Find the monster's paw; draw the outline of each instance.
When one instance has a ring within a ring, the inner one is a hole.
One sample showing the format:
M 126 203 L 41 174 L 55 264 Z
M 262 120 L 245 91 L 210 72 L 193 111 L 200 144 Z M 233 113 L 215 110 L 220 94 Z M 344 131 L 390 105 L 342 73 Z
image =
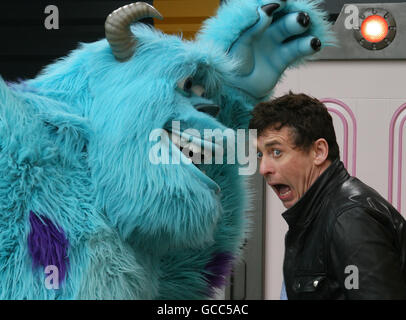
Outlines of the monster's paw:
M 239 88 L 255 98 L 260 99 L 268 95 L 276 84 L 285 69 L 320 50 L 324 42 L 328 43 L 332 39 L 328 24 L 324 18 L 324 13 L 317 9 L 315 1 L 273 0 L 247 0 L 243 3 L 239 0 L 233 0 L 219 11 L 217 19 L 213 19 L 212 23 L 207 23 L 202 33 L 207 35 L 199 37 L 206 40 L 211 39 L 219 44 L 223 41 L 222 45 L 227 54 L 238 62 L 236 76 L 230 81 L 232 86 Z M 230 35 L 222 34 L 219 30 L 222 23 L 222 28 L 229 30 Z M 240 20 L 232 19 L 227 15 L 235 15 Z M 237 4 L 244 7 L 236 9 Z M 220 32 L 214 35 L 216 29 Z
M 320 39 L 313 35 L 306 34 L 311 24 L 311 19 L 307 13 L 303 12 L 299 12 L 289 13 L 281 17 L 272 23 L 274 16 L 277 12 L 280 6 L 276 4 L 269 4 L 261 7 L 259 12 L 260 18 L 257 24 L 242 34 L 229 50 L 230 55 L 241 63 L 237 75 L 232 81 L 233 85 L 245 91 L 256 98 L 261 98 L 267 95 L 277 82 L 285 69 L 299 59 L 317 52 L 321 47 L 321 43 Z

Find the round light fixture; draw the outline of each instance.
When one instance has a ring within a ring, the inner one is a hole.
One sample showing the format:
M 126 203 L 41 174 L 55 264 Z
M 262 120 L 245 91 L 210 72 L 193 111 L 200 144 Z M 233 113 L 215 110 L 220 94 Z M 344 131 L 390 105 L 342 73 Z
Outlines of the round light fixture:
M 387 21 L 382 17 L 378 15 L 372 15 L 367 18 L 362 22 L 361 27 L 361 33 L 364 38 L 368 41 L 373 43 L 377 43 L 383 40 L 384 40 L 388 33 L 389 27 Z
M 359 16 L 360 20 L 359 21 L 360 27 L 353 30 L 353 33 L 355 38 L 360 45 L 366 49 L 371 50 L 380 50 L 385 48 L 391 44 L 395 37 L 396 33 L 396 23 L 391 13 L 384 9 L 380 8 L 369 8 L 362 11 Z

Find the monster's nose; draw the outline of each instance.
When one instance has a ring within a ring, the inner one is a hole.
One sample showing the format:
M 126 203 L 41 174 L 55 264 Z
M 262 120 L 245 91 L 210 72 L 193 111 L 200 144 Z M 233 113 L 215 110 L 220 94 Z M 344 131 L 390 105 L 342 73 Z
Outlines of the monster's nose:
M 218 114 L 220 110 L 219 106 L 211 104 L 200 104 L 195 106 L 195 108 L 200 112 L 206 113 L 207 114 L 213 117 L 216 117 Z

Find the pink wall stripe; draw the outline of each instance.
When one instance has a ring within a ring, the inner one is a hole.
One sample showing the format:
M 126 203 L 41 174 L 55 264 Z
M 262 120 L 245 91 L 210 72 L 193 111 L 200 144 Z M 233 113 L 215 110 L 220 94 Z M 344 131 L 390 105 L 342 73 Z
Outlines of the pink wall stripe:
M 389 154 L 388 177 L 388 200 L 391 204 L 393 200 L 393 173 L 394 151 L 394 137 L 395 125 L 398 118 L 402 111 L 406 109 L 406 103 L 400 106 L 395 112 L 391 119 L 389 131 Z M 399 150 L 398 157 L 398 174 L 397 193 L 398 197 L 397 202 L 398 210 L 401 211 L 401 201 L 402 169 L 403 135 L 403 127 L 406 120 L 406 115 L 402 120 L 399 129 L 399 135 L 398 139 L 399 144 L 398 149 Z
M 403 129 L 406 119 L 406 115 L 402 120 L 399 127 L 399 135 L 398 139 L 399 143 L 398 150 L 399 150 L 398 155 L 398 166 L 397 193 L 397 208 L 400 213 L 401 211 L 401 201 L 402 191 L 401 193 L 402 185 L 402 165 L 403 145 Z
M 327 108 L 329 112 L 331 112 L 337 114 L 340 118 L 343 124 L 344 132 L 343 154 L 343 162 L 345 167 L 348 168 L 348 124 L 347 120 L 343 114 L 339 111 L 333 108 Z
M 351 119 L 352 123 L 353 130 L 352 143 L 352 170 L 351 174 L 356 177 L 356 163 L 357 141 L 357 124 L 355 116 L 350 107 L 343 102 L 337 99 L 330 98 L 327 98 L 319 100 L 324 103 L 330 103 L 335 104 L 343 108 L 349 115 Z M 344 153 L 348 148 L 348 139 L 347 141 L 347 145 L 344 145 L 343 158 L 344 158 L 345 161 L 345 156 L 347 156 L 347 153 Z M 341 114 L 340 119 L 342 115 L 343 114 Z M 344 120 L 343 123 L 344 125 Z

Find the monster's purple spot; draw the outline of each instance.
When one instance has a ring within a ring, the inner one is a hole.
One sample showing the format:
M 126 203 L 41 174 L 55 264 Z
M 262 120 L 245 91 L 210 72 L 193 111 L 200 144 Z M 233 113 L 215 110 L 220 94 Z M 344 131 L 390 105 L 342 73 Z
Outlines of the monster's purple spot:
M 59 283 L 62 283 L 65 278 L 66 271 L 69 264 L 69 260 L 67 255 L 67 251 L 69 243 L 62 228 L 56 226 L 47 218 L 43 216 L 37 216 L 34 212 L 30 211 L 30 221 L 31 229 L 28 238 L 28 247 L 33 263 L 33 268 L 35 269 L 41 266 L 45 268 L 48 266 L 53 265 L 57 267 L 59 272 Z
M 222 252 L 215 255 L 205 267 L 205 275 L 210 287 L 211 295 L 213 292 L 212 288 L 222 288 L 226 284 L 226 280 L 227 276 L 231 273 L 232 267 L 232 263 L 234 259 L 232 254 L 228 252 Z

